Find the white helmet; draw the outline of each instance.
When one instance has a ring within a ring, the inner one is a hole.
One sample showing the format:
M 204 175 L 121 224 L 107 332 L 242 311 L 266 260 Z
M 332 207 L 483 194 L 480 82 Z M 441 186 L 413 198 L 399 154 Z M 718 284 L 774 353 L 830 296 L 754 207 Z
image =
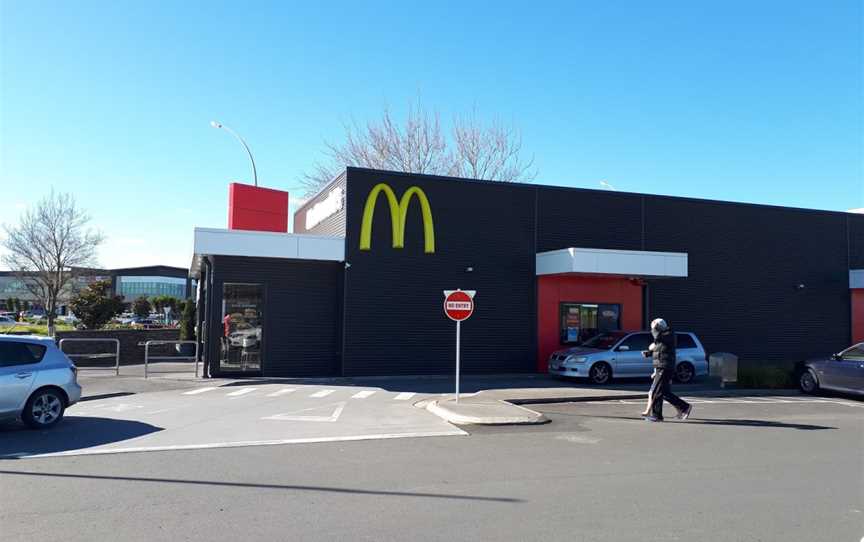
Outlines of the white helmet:
M 666 321 L 661 318 L 657 318 L 652 321 L 650 325 L 650 329 L 653 337 L 656 339 L 662 332 L 667 330 L 669 327 Z

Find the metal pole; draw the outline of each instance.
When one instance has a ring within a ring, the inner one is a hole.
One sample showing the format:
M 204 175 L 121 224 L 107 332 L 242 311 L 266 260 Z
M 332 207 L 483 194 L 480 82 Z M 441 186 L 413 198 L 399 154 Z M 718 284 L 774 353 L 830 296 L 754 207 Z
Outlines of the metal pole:
M 460 352 L 461 330 L 461 321 L 457 320 L 456 323 L 456 390 L 456 404 L 460 403 L 459 402 L 459 394 L 460 372 Z
M 119 359 L 120 348 L 120 344 L 119 340 L 115 339 L 114 340 L 116 348 L 115 361 L 115 376 L 119 376 L 120 358 Z
M 148 362 L 150 341 L 146 341 L 145 344 L 144 370 L 144 375 L 146 380 L 148 377 Z
M 240 141 L 247 153 L 250 159 L 252 166 L 253 172 L 254 184 L 257 188 L 257 172 L 254 160 L 251 151 L 246 143 L 241 136 L 228 127 L 220 124 L 220 127 L 224 129 L 236 137 Z

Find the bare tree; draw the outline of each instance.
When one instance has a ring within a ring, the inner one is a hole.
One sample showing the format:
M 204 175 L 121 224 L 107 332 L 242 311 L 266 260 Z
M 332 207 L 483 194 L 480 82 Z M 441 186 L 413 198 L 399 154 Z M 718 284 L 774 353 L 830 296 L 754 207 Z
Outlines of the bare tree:
M 487 126 L 479 119 L 475 109 L 471 115 L 454 118 L 451 136 L 447 137 L 441 126 L 439 113 L 426 111 L 419 103 L 410 107 L 403 126 L 395 121 L 389 110 L 385 108 L 380 119 L 367 122 L 363 127 L 354 122 L 344 125 L 345 138 L 343 143 L 325 142 L 327 162 L 316 164 L 313 171 L 305 173 L 301 181 L 310 195 L 332 180 L 347 166 L 353 166 L 425 174 L 463 176 L 478 179 L 511 182 L 528 182 L 534 179 L 536 172 L 532 170 L 533 158 L 524 162 L 521 157 L 521 133 L 497 121 Z
M 8 252 L 2 256 L 2 261 L 43 305 L 46 311 L 49 334 L 53 336 L 58 297 L 73 278 L 77 268 L 95 266 L 97 249 L 104 239 L 102 235 L 87 227 L 91 218 L 82 210 L 76 207 L 75 199 L 69 194 L 58 194 L 53 191 L 34 207 L 26 211 L 17 227 L 4 225 L 6 236 L 2 243 Z

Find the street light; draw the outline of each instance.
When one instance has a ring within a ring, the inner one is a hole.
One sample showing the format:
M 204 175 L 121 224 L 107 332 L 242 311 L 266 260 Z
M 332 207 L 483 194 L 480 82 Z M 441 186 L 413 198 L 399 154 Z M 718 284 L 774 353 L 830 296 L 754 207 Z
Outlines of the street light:
M 257 188 L 257 172 L 254 160 L 251 151 L 248 146 L 242 138 L 235 132 L 228 127 L 219 122 L 214 120 L 210 122 L 211 127 L 218 129 L 223 129 L 227 131 L 237 138 L 243 146 L 247 153 L 250 159 L 252 165 L 254 184 Z

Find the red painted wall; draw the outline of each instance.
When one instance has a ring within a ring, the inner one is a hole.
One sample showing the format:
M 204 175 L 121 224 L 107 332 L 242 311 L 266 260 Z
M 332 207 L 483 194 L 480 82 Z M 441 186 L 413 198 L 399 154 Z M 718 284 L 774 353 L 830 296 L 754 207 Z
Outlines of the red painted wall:
M 561 302 L 614 303 L 621 304 L 621 322 L 623 330 L 637 330 L 642 328 L 642 287 L 624 278 L 604 278 L 567 275 L 545 275 L 538 277 L 538 341 L 537 368 L 538 372 L 547 372 L 548 367 L 547 363 L 549 355 L 556 350 L 562 348 L 560 341 L 559 305 Z
M 853 343 L 864 342 L 864 289 L 851 289 L 852 301 L 852 337 Z
M 229 183 L 228 229 L 280 232 L 287 232 L 288 224 L 288 193 L 283 191 L 253 186 L 237 183 Z

